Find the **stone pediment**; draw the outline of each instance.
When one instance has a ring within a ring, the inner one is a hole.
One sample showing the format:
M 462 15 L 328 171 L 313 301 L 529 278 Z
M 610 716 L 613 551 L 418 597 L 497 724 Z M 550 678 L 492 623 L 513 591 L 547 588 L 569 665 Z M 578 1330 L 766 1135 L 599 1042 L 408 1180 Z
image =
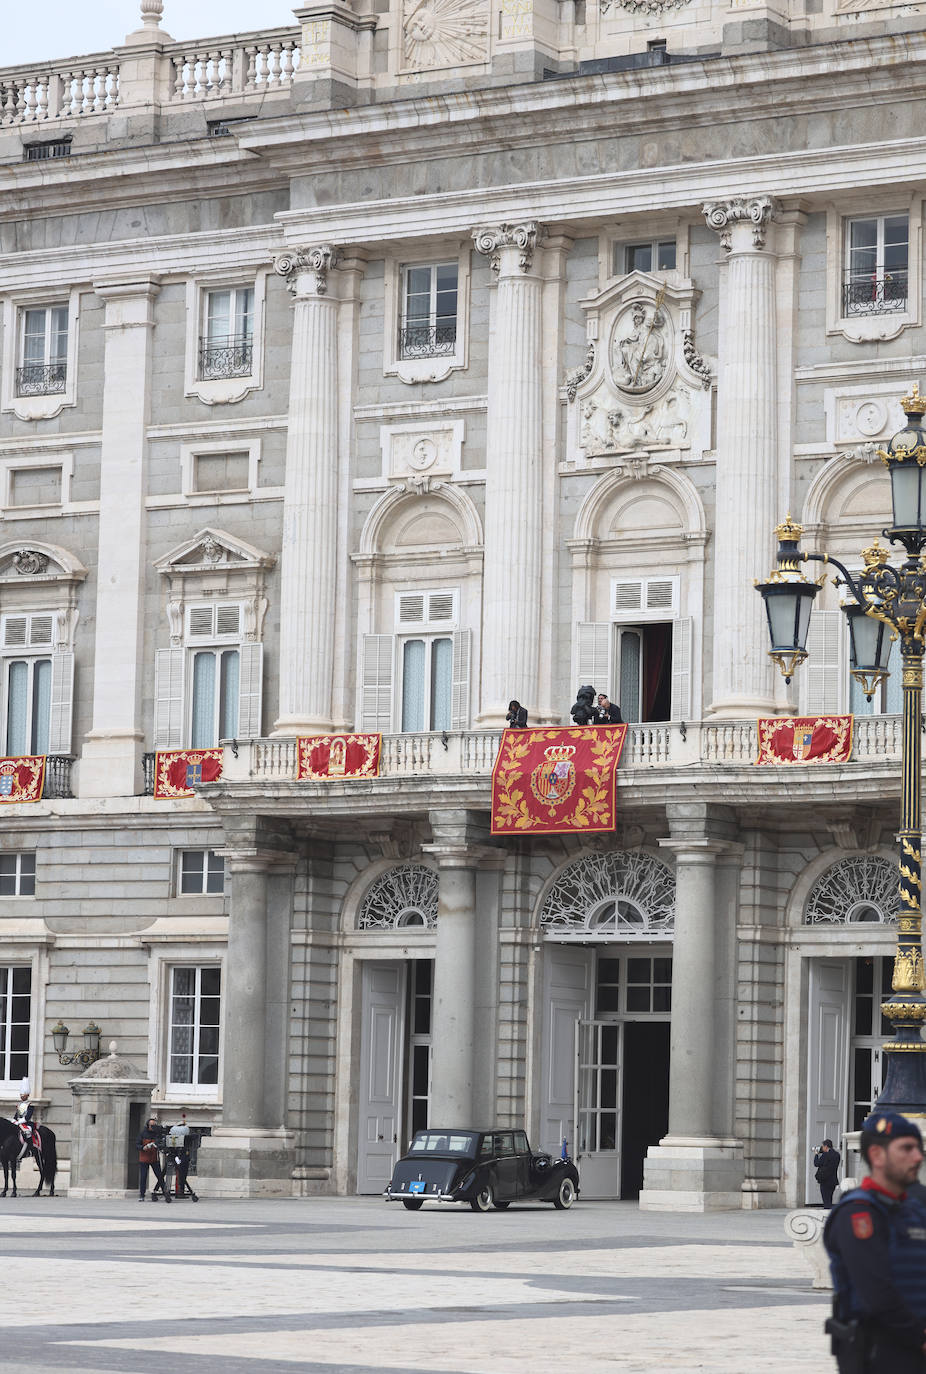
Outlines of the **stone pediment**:
M 243 571 L 249 569 L 266 569 L 272 567 L 276 560 L 275 555 L 268 554 L 244 541 L 221 530 L 205 528 L 157 561 L 154 566 L 164 575 L 177 575 L 218 571 Z
M 565 391 L 571 412 L 568 427 L 568 457 L 580 463 L 607 456 L 675 453 L 699 457 L 710 444 L 710 396 L 715 370 L 712 360 L 701 357 L 695 348 L 692 315 L 698 293 L 690 281 L 678 278 L 667 280 L 638 270 L 610 283 L 602 292 L 582 302 L 587 324 L 587 351 L 584 365 L 566 376 Z
M 0 545 L 0 583 L 20 585 L 55 582 L 81 582 L 87 577 L 87 571 L 79 561 L 67 551 L 57 546 L 43 542 L 33 541 L 28 543 L 12 542 Z

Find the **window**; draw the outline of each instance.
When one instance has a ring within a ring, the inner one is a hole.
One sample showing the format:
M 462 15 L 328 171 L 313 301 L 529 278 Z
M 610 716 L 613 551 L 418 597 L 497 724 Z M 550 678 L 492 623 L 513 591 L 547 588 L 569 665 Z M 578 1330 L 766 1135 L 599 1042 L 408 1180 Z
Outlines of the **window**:
M 203 333 L 200 340 L 199 377 L 205 381 L 252 374 L 253 366 L 254 326 L 254 288 L 249 286 L 212 290 L 205 293 Z
M 450 355 L 456 353 L 458 297 L 458 263 L 445 263 L 434 265 L 409 265 L 402 268 L 402 307 L 400 323 L 399 357 L 405 359 Z
M 0 1081 L 9 1082 L 19 1080 L 29 1074 L 31 1019 L 31 988 L 32 972 L 30 966 L 0 966 Z
M 5 656 L 5 753 L 10 756 L 49 753 L 52 697 L 53 665 L 51 652 L 53 629 L 53 617 L 50 613 L 2 617 L 2 637 Z M 47 652 L 22 653 L 43 645 Z
M 168 1089 L 206 1090 L 211 1094 L 218 1084 L 221 995 L 221 968 L 216 965 L 171 968 L 168 1046 Z
M 71 155 L 71 138 L 70 136 L 57 140 L 23 144 L 23 160 L 28 162 L 55 159 L 66 158 Z
M 45 395 L 65 392 L 67 378 L 69 308 L 67 304 L 56 304 L 44 307 L 27 307 L 20 312 L 21 328 L 20 363 L 16 375 L 16 391 L 19 396 Z
M 180 895 L 223 894 L 225 885 L 225 871 L 224 858 L 210 850 L 183 850 L 180 855 L 178 890 Z
M 34 852 L 17 852 L 13 853 L 0 854 L 0 897 L 27 896 L 35 896 L 36 857 Z
M 240 682 L 240 650 L 236 643 L 227 647 L 196 648 L 191 653 L 192 688 L 191 695 L 190 748 L 212 748 L 222 739 L 235 739 L 238 733 Z M 238 640 L 240 632 L 241 607 L 237 603 L 221 604 L 191 607 L 189 611 L 188 634 L 191 643 L 201 640 Z
M 580 623 L 577 628 L 577 680 L 607 694 L 617 703 L 626 724 L 688 719 L 692 711 L 691 674 L 693 626 L 691 618 L 676 615 L 680 585 L 678 577 L 653 577 L 638 579 L 613 579 L 611 586 L 612 622 Z
M 676 239 L 666 239 L 629 244 L 614 245 L 614 274 L 624 274 L 639 271 L 648 272 L 674 270 L 676 266 Z
M 846 221 L 845 268 L 843 290 L 843 312 L 845 316 L 864 315 L 906 310 L 908 294 L 908 266 L 909 218 L 906 213 L 886 216 L 853 218 Z
M 437 632 L 400 638 L 401 702 L 400 728 L 403 732 L 444 731 L 451 729 L 453 680 L 453 638 L 445 631 L 455 623 L 455 594 L 451 591 L 432 591 L 399 594 L 397 598 L 397 619 L 399 632 L 415 627 Z

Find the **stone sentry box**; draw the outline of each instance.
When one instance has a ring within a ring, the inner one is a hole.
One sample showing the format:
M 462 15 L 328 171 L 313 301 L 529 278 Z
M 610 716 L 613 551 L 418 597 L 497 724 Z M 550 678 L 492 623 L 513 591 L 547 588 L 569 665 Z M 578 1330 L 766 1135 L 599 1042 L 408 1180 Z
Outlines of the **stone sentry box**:
M 70 1081 L 72 1096 L 72 1149 L 69 1197 L 123 1197 L 136 1187 L 135 1139 L 147 1115 L 154 1084 L 129 1060 L 117 1055 L 115 1042 L 110 1042 L 110 1055 L 94 1063 L 78 1078 Z

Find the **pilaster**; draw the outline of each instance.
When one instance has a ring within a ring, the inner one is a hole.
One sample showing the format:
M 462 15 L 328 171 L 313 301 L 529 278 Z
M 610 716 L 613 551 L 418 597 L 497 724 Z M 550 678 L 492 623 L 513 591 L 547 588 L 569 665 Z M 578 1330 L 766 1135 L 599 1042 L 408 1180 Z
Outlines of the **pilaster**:
M 780 206 L 769 196 L 756 196 L 706 204 L 702 209 L 708 225 L 717 232 L 726 257 L 720 292 L 714 589 L 713 690 L 709 715 L 730 719 L 773 713 L 776 707 L 772 666 L 766 651 L 766 631 L 762 605 L 753 584 L 767 573 L 770 531 L 775 523 L 779 463 L 778 416 L 776 261 L 770 241 Z
M 539 707 L 539 658 L 542 606 L 543 494 L 542 431 L 542 280 L 535 261 L 546 230 L 534 222 L 481 227 L 472 233 L 477 250 L 488 256 L 497 282 L 491 308 L 487 415 L 485 543 L 483 596 L 487 631 L 483 642 L 481 708 L 477 723 L 486 728 L 503 726 L 509 700 L 517 697 L 533 717 Z
M 104 302 L 104 352 L 99 525 L 92 728 L 86 737 L 79 769 L 79 790 L 81 797 L 132 796 L 141 790 L 141 757 L 143 742 L 141 699 L 144 670 L 143 607 L 146 549 L 145 501 L 147 494 L 146 431 L 150 407 L 150 372 L 153 305 L 160 289 L 158 277 L 146 276 L 133 282 L 98 283 L 94 289 Z

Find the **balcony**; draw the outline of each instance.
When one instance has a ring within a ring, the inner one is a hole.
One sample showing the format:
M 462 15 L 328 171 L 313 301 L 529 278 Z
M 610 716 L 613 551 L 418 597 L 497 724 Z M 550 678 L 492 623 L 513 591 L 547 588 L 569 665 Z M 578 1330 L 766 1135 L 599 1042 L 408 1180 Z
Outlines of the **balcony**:
M 906 270 L 891 273 L 871 274 L 847 273 L 843 287 L 843 317 L 905 311 L 907 305 L 908 275 Z
M 69 799 L 73 797 L 71 782 L 71 773 L 73 762 L 73 755 L 46 755 L 46 762 L 43 793 L 43 799 Z
M 67 365 L 64 361 L 48 364 L 29 363 L 16 369 L 16 395 L 21 396 L 37 396 L 64 393 L 66 389 Z
M 253 363 L 253 338 L 251 334 L 240 334 L 200 339 L 199 352 L 199 376 L 201 380 L 215 380 L 251 374 Z
M 456 350 L 457 327 L 456 319 L 431 325 L 423 323 L 403 326 L 399 332 L 400 357 L 405 360 L 441 356 L 452 356 Z

